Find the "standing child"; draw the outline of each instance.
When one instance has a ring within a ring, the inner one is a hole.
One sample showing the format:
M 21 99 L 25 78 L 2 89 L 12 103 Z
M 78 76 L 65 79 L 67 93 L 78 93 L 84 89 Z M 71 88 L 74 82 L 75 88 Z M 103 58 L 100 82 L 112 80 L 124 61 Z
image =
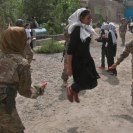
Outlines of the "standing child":
M 101 52 L 101 66 L 98 68 L 104 70 L 105 68 L 105 63 L 106 51 L 106 47 L 105 46 L 107 41 L 106 36 L 106 30 L 105 30 L 102 28 L 104 24 L 105 26 L 105 24 L 104 22 L 102 26 L 101 25 L 100 36 L 100 37 L 96 39 L 97 42 L 101 42 L 102 43 Z
M 113 65 L 114 63 L 114 57 L 116 56 L 117 44 L 117 37 L 116 28 L 114 24 L 115 23 L 109 23 L 108 26 L 108 33 L 109 31 L 106 45 L 106 54 L 107 58 L 108 68 Z M 110 70 L 108 69 L 108 71 L 112 73 L 109 74 L 117 76 L 117 70 L 116 69 Z

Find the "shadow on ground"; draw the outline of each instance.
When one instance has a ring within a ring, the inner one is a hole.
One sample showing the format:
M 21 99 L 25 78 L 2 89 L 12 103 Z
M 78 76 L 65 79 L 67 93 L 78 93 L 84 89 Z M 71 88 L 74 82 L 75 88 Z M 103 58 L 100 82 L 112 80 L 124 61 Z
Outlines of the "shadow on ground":
M 113 115 L 113 117 L 120 118 L 121 120 L 121 118 L 126 120 L 130 122 L 131 123 L 133 123 L 133 117 L 125 114 L 121 114 L 123 115 Z
M 110 75 L 110 73 L 105 71 L 101 71 L 103 72 L 99 73 L 107 77 L 107 79 L 105 81 L 112 85 L 119 85 L 119 78 L 118 80 L 117 76 L 113 75 Z

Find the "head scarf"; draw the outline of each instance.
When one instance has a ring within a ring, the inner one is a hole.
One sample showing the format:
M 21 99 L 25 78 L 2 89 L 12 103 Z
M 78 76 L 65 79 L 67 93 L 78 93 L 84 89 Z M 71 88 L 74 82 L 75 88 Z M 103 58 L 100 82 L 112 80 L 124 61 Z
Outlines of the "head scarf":
M 116 37 L 115 32 L 116 34 L 116 28 L 114 23 L 112 22 L 111 22 L 108 24 L 104 22 L 101 27 L 101 31 L 102 29 L 107 31 L 111 33 L 112 37 L 113 44 L 116 44 L 116 39 L 117 41 Z
M 80 23 L 80 18 L 79 18 L 81 13 L 86 10 L 88 9 L 85 8 L 81 8 L 77 10 L 68 18 L 69 25 L 71 25 L 75 23 Z
M 101 30 L 108 30 L 108 23 L 104 22 L 103 23 L 101 27 Z
M 80 14 L 84 11 L 88 9 L 85 8 L 81 8 L 77 10 L 68 18 L 69 25 L 68 32 L 70 34 L 71 34 L 75 28 L 76 26 L 80 26 L 80 39 L 83 41 L 85 41 L 87 37 L 90 37 L 90 35 L 94 35 L 93 34 L 98 36 L 94 29 L 93 29 L 91 25 L 88 25 L 81 23 L 80 18 Z
M 112 37 L 113 44 L 116 44 L 117 43 L 117 39 L 115 34 L 116 32 L 116 28 L 114 23 L 110 22 L 108 26 L 109 32 L 111 33 Z
M 9 27 L 9 28 L 5 30 L 3 34 L 1 43 L 0 47 L 1 51 L 5 52 L 3 53 L 14 54 L 23 54 L 24 52 L 24 51 L 26 44 L 27 38 L 26 33 L 24 28 L 20 27 Z
M 116 27 L 114 23 L 112 22 L 110 22 L 108 28 L 108 29 L 113 31 L 116 32 Z

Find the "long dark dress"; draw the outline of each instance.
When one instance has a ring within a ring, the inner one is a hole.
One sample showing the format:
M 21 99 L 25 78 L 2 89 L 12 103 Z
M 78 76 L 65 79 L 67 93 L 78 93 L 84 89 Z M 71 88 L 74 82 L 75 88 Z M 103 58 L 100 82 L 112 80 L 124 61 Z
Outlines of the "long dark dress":
M 78 25 L 73 31 L 70 36 L 70 43 L 68 44 L 68 48 L 67 53 L 68 55 L 72 55 L 72 66 L 73 78 L 74 82 L 71 87 L 74 91 L 78 92 L 82 90 L 95 88 L 97 85 L 97 80 L 99 77 L 99 76 L 96 70 L 94 61 L 92 57 L 91 58 L 90 50 L 89 45 L 90 47 L 90 42 L 91 38 L 89 37 L 85 40 L 87 41 L 82 42 L 80 38 L 80 28 Z

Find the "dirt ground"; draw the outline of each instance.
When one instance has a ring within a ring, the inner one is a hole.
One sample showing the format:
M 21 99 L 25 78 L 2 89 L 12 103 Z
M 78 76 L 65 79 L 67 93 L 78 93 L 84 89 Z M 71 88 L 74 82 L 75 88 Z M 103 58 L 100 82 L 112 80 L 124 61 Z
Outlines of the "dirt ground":
M 131 89 L 131 54 L 127 59 L 121 63 L 117 69 L 118 71 L 118 76 L 113 76 L 104 71 L 99 70 L 98 68 L 100 65 L 101 47 L 100 43 L 96 43 L 95 41 L 92 41 L 91 48 L 91 53 L 94 59 L 98 72 L 101 77 L 98 81 L 98 86 L 94 89 L 81 92 L 80 95 L 81 103 L 70 103 L 67 99 L 66 94 L 66 90 L 61 87 L 62 83 L 61 76 L 63 65 L 61 62 L 62 57 L 62 53 L 56 54 L 47 55 L 43 54 L 35 54 L 34 57 L 36 60 L 32 62 L 32 75 L 33 83 L 37 83 L 45 79 L 48 83 L 47 89 L 44 95 L 40 97 L 35 100 L 22 97 L 19 94 L 17 97 L 17 108 L 23 123 L 26 128 L 25 133 L 133 133 L 133 108 L 131 105 L 131 95 L 130 97 Z M 117 57 L 121 53 L 124 48 L 125 47 L 121 47 L 121 41 L 118 35 L 118 42 Z M 126 35 L 126 41 L 130 40 L 133 35 L 128 31 Z M 70 78 L 68 83 L 72 83 L 72 78 Z

